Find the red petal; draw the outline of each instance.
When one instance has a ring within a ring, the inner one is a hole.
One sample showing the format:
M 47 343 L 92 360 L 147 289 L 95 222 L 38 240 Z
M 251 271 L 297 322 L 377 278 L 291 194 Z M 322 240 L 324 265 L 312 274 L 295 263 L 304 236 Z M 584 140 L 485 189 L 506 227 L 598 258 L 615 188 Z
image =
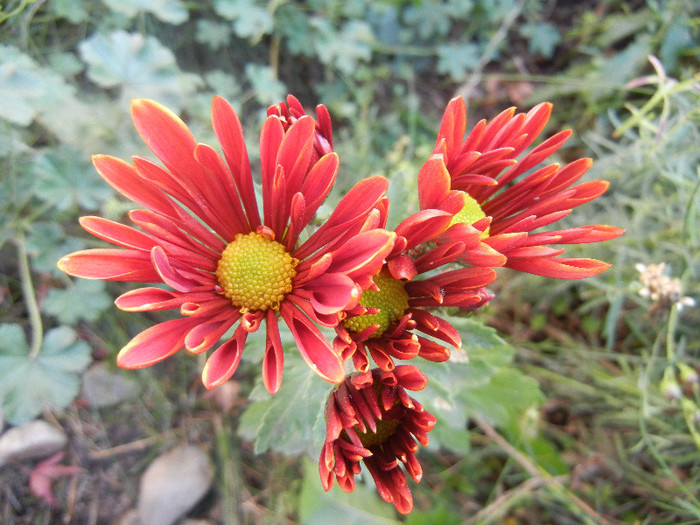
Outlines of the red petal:
M 381 268 L 387 255 L 391 252 L 396 234 L 382 229 L 374 229 L 356 235 L 332 253 L 333 259 L 328 271 L 330 273 L 343 273 L 356 280 L 363 275 L 376 275 Z
M 412 365 L 398 365 L 393 371 L 393 373 L 397 379 L 400 386 L 413 391 L 419 391 L 424 389 L 428 381 L 428 377 L 423 374 L 419 369 Z
M 322 204 L 334 185 L 338 170 L 339 162 L 337 154 L 331 153 L 320 158 L 308 173 L 300 190 L 304 196 L 306 204 L 306 212 L 305 221 L 309 221 Z
M 211 321 L 200 323 L 187 333 L 185 340 L 185 346 L 188 351 L 195 354 L 199 354 L 208 350 L 217 343 L 220 339 L 238 319 L 239 316 L 231 316 L 222 320 L 220 316 Z
M 327 273 L 305 283 L 298 293 L 309 299 L 314 310 L 322 314 L 335 314 L 342 311 L 355 304 L 359 301 L 361 294 L 357 289 L 353 280 L 349 277 L 340 273 Z M 301 293 L 308 290 L 309 294 Z
M 467 123 L 466 106 L 462 97 L 454 97 L 448 104 L 443 115 L 439 131 L 437 137 L 437 141 L 444 140 L 448 158 L 453 158 L 460 151 L 465 133 Z
M 446 230 L 452 218 L 452 214 L 436 209 L 426 209 L 416 213 L 401 222 L 394 231 L 399 236 L 406 238 L 407 242 L 406 249 L 410 250 L 419 244 L 433 240 L 444 231 Z
M 284 168 L 287 179 L 287 187 L 289 192 L 287 199 L 291 198 L 291 195 L 299 191 L 301 188 L 308 170 L 313 150 L 312 146 L 313 142 L 315 127 L 315 122 L 313 118 L 309 116 L 303 116 L 296 121 L 292 125 L 287 131 L 277 153 L 276 163 Z
M 341 359 L 321 333 L 297 308 L 285 302 L 282 306 L 281 311 L 282 316 L 293 335 L 301 355 L 315 373 L 328 382 L 336 384 L 341 383 L 345 377 L 345 370 Z
M 165 252 L 162 247 L 156 246 L 151 251 L 151 259 L 153 266 L 157 271 L 163 282 L 167 284 L 176 290 L 182 292 L 187 292 L 201 284 L 189 278 L 181 272 L 172 267 Z
M 451 179 L 442 155 L 432 155 L 421 168 L 418 175 L 418 192 L 420 209 L 440 209 L 443 202 L 447 197 L 450 191 Z
M 133 282 L 161 282 L 160 276 L 152 265 L 149 252 L 120 249 L 90 249 L 76 252 L 63 257 L 58 261 L 57 265 L 60 270 L 72 276 L 81 278 Z
M 155 185 L 141 177 L 132 165 L 120 159 L 104 155 L 94 155 L 92 159 L 93 164 L 102 178 L 118 191 L 133 201 L 150 209 L 172 217 L 177 216 L 176 207 L 170 199 Z
M 201 168 L 194 158 L 195 140 L 187 125 L 174 113 L 164 106 L 152 100 L 142 99 L 136 99 L 131 102 L 132 120 L 143 140 L 151 150 L 178 179 L 185 180 L 189 177 L 195 177 L 201 173 Z
M 237 189 L 242 201 L 252 229 L 258 226 L 260 222 L 247 151 L 241 124 L 235 111 L 223 98 L 215 96 L 212 103 L 212 122 L 215 133 L 222 147 L 223 152 L 234 179 Z
M 205 388 L 209 390 L 222 385 L 234 374 L 239 364 L 245 344 L 247 336 L 247 332 L 239 327 L 235 332 L 233 337 L 216 349 L 208 359 L 204 367 L 202 374 L 202 380 Z
M 176 353 L 183 347 L 186 334 L 201 321 L 200 319 L 181 318 L 161 323 L 147 329 L 136 336 L 125 346 L 121 350 L 117 357 L 117 363 L 119 367 L 130 369 L 147 367 L 165 359 Z
M 412 280 L 418 273 L 417 267 L 412 258 L 402 253 L 401 255 L 394 257 L 387 261 L 387 267 L 393 278 L 398 279 Z
M 357 226 L 359 222 L 364 222 L 370 212 L 384 196 L 388 188 L 388 182 L 384 177 L 374 176 L 364 179 L 355 185 L 341 200 L 327 221 L 296 251 L 295 258 L 304 259 L 325 245 L 333 241 L 343 244 L 343 234 L 347 234 L 350 229 Z

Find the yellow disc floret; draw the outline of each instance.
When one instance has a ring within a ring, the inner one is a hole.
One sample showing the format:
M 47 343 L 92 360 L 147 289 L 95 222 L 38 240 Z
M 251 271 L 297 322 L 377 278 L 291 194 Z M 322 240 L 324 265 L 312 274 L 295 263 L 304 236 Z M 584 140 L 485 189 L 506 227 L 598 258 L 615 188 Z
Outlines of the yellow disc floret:
M 466 223 L 471 225 L 486 217 L 486 215 L 481 208 L 478 202 L 467 193 L 465 196 L 465 205 L 452 219 L 449 226 L 459 223 Z M 489 233 L 489 227 L 482 234 L 483 237 L 488 237 Z
M 378 420 L 375 422 L 377 429 L 376 433 L 367 427 L 367 432 L 356 431 L 357 434 L 363 446 L 368 449 L 373 446 L 381 445 L 387 441 L 396 431 L 402 421 L 395 419 L 388 419 L 386 420 Z
M 360 304 L 365 307 L 378 309 L 379 313 L 357 316 L 346 319 L 343 323 L 346 329 L 352 332 L 358 333 L 372 325 L 379 325 L 379 329 L 372 334 L 371 338 L 378 338 L 386 331 L 391 323 L 400 319 L 409 306 L 408 299 L 408 294 L 404 289 L 404 283 L 400 280 L 394 279 L 387 270 L 383 270 L 373 279 L 380 291 L 368 289 L 362 293 Z
M 216 275 L 224 294 L 234 306 L 239 307 L 242 312 L 275 309 L 279 309 L 285 295 L 292 291 L 292 282 L 296 274 L 295 268 L 299 261 L 288 254 L 283 245 L 260 233 L 252 232 L 248 234 L 239 233 L 223 252 L 217 266 Z

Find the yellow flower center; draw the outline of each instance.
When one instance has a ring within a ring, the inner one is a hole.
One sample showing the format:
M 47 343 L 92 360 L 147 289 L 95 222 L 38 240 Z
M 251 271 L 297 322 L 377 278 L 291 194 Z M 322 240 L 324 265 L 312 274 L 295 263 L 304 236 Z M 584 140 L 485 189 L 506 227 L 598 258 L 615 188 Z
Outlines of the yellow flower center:
M 459 223 L 467 223 L 471 225 L 486 217 L 486 215 L 482 210 L 478 202 L 467 193 L 465 196 L 465 205 L 452 219 L 449 226 Z M 489 236 L 489 227 L 481 234 L 484 238 Z
M 408 294 L 404 289 L 404 283 L 400 280 L 394 279 L 387 270 L 383 270 L 372 279 L 378 287 L 379 291 L 369 289 L 363 292 L 360 302 L 362 306 L 378 309 L 379 313 L 357 316 L 346 319 L 343 323 L 346 329 L 352 332 L 358 333 L 372 325 L 379 325 L 379 329 L 372 334 L 371 338 L 378 338 L 386 331 L 391 323 L 400 319 L 408 307 Z
M 364 433 L 357 431 L 356 432 L 363 446 L 368 449 L 373 446 L 381 445 L 387 441 L 396 431 L 400 424 L 400 420 L 396 419 L 390 419 L 386 420 L 376 420 L 377 433 L 373 432 L 368 428 L 366 433 Z
M 278 310 L 286 294 L 292 291 L 292 282 L 296 274 L 295 268 L 299 261 L 288 254 L 283 245 L 260 233 L 252 232 L 248 234 L 239 233 L 223 252 L 217 266 L 216 275 L 225 295 L 233 305 L 240 308 L 241 312 L 273 309 Z

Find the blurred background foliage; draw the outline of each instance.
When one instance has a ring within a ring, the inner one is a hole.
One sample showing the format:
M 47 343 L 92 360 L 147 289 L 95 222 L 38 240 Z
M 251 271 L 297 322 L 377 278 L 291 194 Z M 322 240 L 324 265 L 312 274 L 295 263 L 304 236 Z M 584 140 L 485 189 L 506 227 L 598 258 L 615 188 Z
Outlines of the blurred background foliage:
M 197 357 L 181 355 L 149 370 L 112 372 L 133 380 L 140 397 L 105 409 L 89 405 L 80 389 L 81 376 L 93 363 L 109 362 L 128 339 L 160 318 L 120 313 L 111 303 L 124 286 L 67 279 L 54 265 L 63 254 L 99 244 L 79 230 L 77 216 L 95 214 L 118 220 L 132 207 L 101 180 L 88 162 L 92 154 L 105 153 L 123 158 L 148 153 L 129 121 L 130 98 L 156 98 L 184 117 L 199 141 L 215 144 L 208 109 L 213 95 L 225 96 L 241 115 L 254 163 L 264 109 L 293 92 L 308 109 L 321 102 L 330 109 L 342 171 L 326 211 L 359 178 L 380 173 L 391 180 L 392 225 L 417 209 L 414 177 L 432 148 L 441 113 L 449 99 L 459 94 L 468 99 L 471 124 L 516 104 L 522 111 L 546 99 L 556 104 L 548 132 L 571 127 L 576 133 L 559 154 L 561 162 L 588 155 L 596 160 L 589 176 L 611 181 L 609 193 L 575 212 L 569 225 L 605 223 L 628 228 L 626 236 L 606 244 L 572 247 L 572 254 L 612 261 L 612 270 L 583 282 L 561 282 L 503 271 L 494 285 L 496 299 L 473 319 L 456 318 L 470 362 L 419 365 L 432 381 L 417 397 L 440 419 L 423 456 L 424 481 L 414 488 L 415 508 L 407 523 L 687 523 L 700 521 L 700 416 L 697 372 L 700 364 L 700 314 L 682 297 L 700 298 L 700 87 L 700 8 L 694 0 L 601 1 L 475 0 L 204 0 L 11 0 L 0 5 L 0 396 L 5 419 L 12 425 L 47 416 L 69 430 L 74 461 L 87 468 L 71 510 L 78 517 L 95 503 L 90 487 L 103 487 L 98 523 L 112 521 L 125 511 L 147 458 L 173 443 L 187 441 L 205 445 L 217 462 L 217 485 L 197 514 L 224 523 L 251 522 L 360 523 L 393 523 L 399 518 L 369 489 L 346 495 L 337 488 L 322 497 L 315 466 L 299 459 L 306 452 L 315 461 L 324 433 L 321 405 L 329 387 L 289 356 L 283 386 L 291 395 L 267 396 L 257 380 L 261 348 L 251 341 L 231 394 L 203 395 Z M 44 506 L 26 490 L 26 477 L 4 468 L 0 480 L 10 488 L 0 497 L 0 522 L 35 523 L 61 518 L 62 509 Z M 638 265 L 662 264 L 683 291 L 661 299 L 643 295 Z M 109 463 L 93 461 L 96 450 L 146 439 L 150 446 Z

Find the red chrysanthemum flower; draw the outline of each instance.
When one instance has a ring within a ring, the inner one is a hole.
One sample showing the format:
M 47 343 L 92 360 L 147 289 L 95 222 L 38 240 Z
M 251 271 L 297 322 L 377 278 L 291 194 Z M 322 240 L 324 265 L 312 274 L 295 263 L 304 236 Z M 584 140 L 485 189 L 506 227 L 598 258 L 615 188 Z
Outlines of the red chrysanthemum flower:
M 484 305 L 491 297 L 483 288 L 495 279 L 496 275 L 492 269 L 479 267 L 452 269 L 444 268 L 459 259 L 464 253 L 479 246 L 482 238 L 477 230 L 460 230 L 439 246 L 432 242 L 444 233 L 453 223 L 455 214 L 464 207 L 467 196 L 464 192 L 448 190 L 432 209 L 423 210 L 402 221 L 395 230 L 397 237 L 393 248 L 382 271 L 374 279 L 374 286 L 364 291 L 358 305 L 347 313 L 347 318 L 335 327 L 337 336 L 333 345 L 346 360 L 352 358 L 356 370 L 366 372 L 370 365 L 369 356 L 382 370 L 391 371 L 394 367 L 394 359 L 408 360 L 418 356 L 438 362 L 450 359 L 450 348 L 440 343 L 444 342 L 456 348 L 461 348 L 461 339 L 458 332 L 450 323 L 427 310 L 442 307 L 458 307 L 474 310 Z M 434 155 L 421 170 L 420 185 L 427 182 L 424 172 L 431 172 L 445 166 L 440 155 Z M 386 198 L 380 205 L 382 227 L 386 224 L 388 204 Z M 414 330 L 428 336 L 417 335 Z
M 325 491 L 331 490 L 334 476 L 345 493 L 355 489 L 354 476 L 360 473 L 362 460 L 373 478 L 381 497 L 386 501 L 393 504 L 400 513 L 407 514 L 412 510 L 413 502 L 404 472 L 398 462 L 403 463 L 406 471 L 414 481 L 419 482 L 422 476 L 422 469 L 416 457 L 418 442 L 425 447 L 428 443 L 427 433 L 431 431 L 437 419 L 406 393 L 406 389 L 415 391 L 423 390 L 428 378 L 412 365 L 400 365 L 390 372 L 377 369 L 352 375 L 337 387 L 329 397 L 325 408 L 326 426 L 326 439 L 319 459 L 319 472 Z
M 479 230 L 483 240 L 476 249 L 467 250 L 461 259 L 475 266 L 503 266 L 542 276 L 571 279 L 590 277 L 605 270 L 611 265 L 594 259 L 557 257 L 565 250 L 548 246 L 554 244 L 577 244 L 603 241 L 619 237 L 625 230 L 611 226 L 598 224 L 537 233 L 532 232 L 557 221 L 571 213 L 573 208 L 597 198 L 607 190 L 609 183 L 605 181 L 590 181 L 573 186 L 591 166 L 591 159 L 582 158 L 565 165 L 551 164 L 531 171 L 559 148 L 571 136 L 571 130 L 559 132 L 521 156 L 543 130 L 551 113 L 552 105 L 544 102 L 525 113 L 515 114 L 515 107 L 505 111 L 489 122 L 480 121 L 465 138 L 467 119 L 465 103 L 462 98 L 455 98 L 448 104 L 443 117 L 434 151 L 445 158 L 447 177 L 442 169 L 434 163 L 432 173 L 422 173 L 430 182 L 419 185 L 421 209 L 436 207 L 450 189 L 464 190 L 469 196 L 465 207 L 457 216 L 457 224 L 444 236 L 463 235 L 463 230 Z
M 212 389 L 229 379 L 238 366 L 247 335 L 266 323 L 266 349 L 262 364 L 264 385 L 272 394 L 278 390 L 282 379 L 283 351 L 278 328 L 279 315 L 292 332 L 301 355 L 321 378 L 337 384 L 345 377 L 343 361 L 315 325 L 335 326 L 344 310 L 355 305 L 392 248 L 395 234 L 376 228 L 379 212 L 373 211 L 387 190 L 387 180 L 376 176 L 359 182 L 342 200 L 326 222 L 301 243 L 300 235 L 330 192 L 338 170 L 338 157 L 332 150 L 330 120 L 324 107 L 320 123 L 298 112 L 300 104 L 289 98 L 295 116 L 270 114 L 263 124 L 260 141 L 263 214 L 260 218 L 242 127 L 232 106 L 217 96 L 212 103 L 212 124 L 223 151 L 223 157 L 209 145 L 197 143 L 186 125 L 168 109 L 150 100 L 133 100 L 131 108 L 133 121 L 145 143 L 166 167 L 136 156 L 132 164 L 102 154 L 92 158 L 97 171 L 110 185 L 145 208 L 128 213 L 138 229 L 98 217 L 82 217 L 80 223 L 88 232 L 122 249 L 93 249 L 76 252 L 61 259 L 57 265 L 64 272 L 81 278 L 165 284 L 170 288 L 146 287 L 124 293 L 115 302 L 122 311 L 149 311 L 179 309 L 181 317 L 155 325 L 134 337 L 118 354 L 118 365 L 127 368 L 147 367 L 168 357 L 184 347 L 195 354 L 211 350 L 231 327 L 237 325 L 232 336 L 215 349 L 208 358 L 203 373 L 203 385 Z

